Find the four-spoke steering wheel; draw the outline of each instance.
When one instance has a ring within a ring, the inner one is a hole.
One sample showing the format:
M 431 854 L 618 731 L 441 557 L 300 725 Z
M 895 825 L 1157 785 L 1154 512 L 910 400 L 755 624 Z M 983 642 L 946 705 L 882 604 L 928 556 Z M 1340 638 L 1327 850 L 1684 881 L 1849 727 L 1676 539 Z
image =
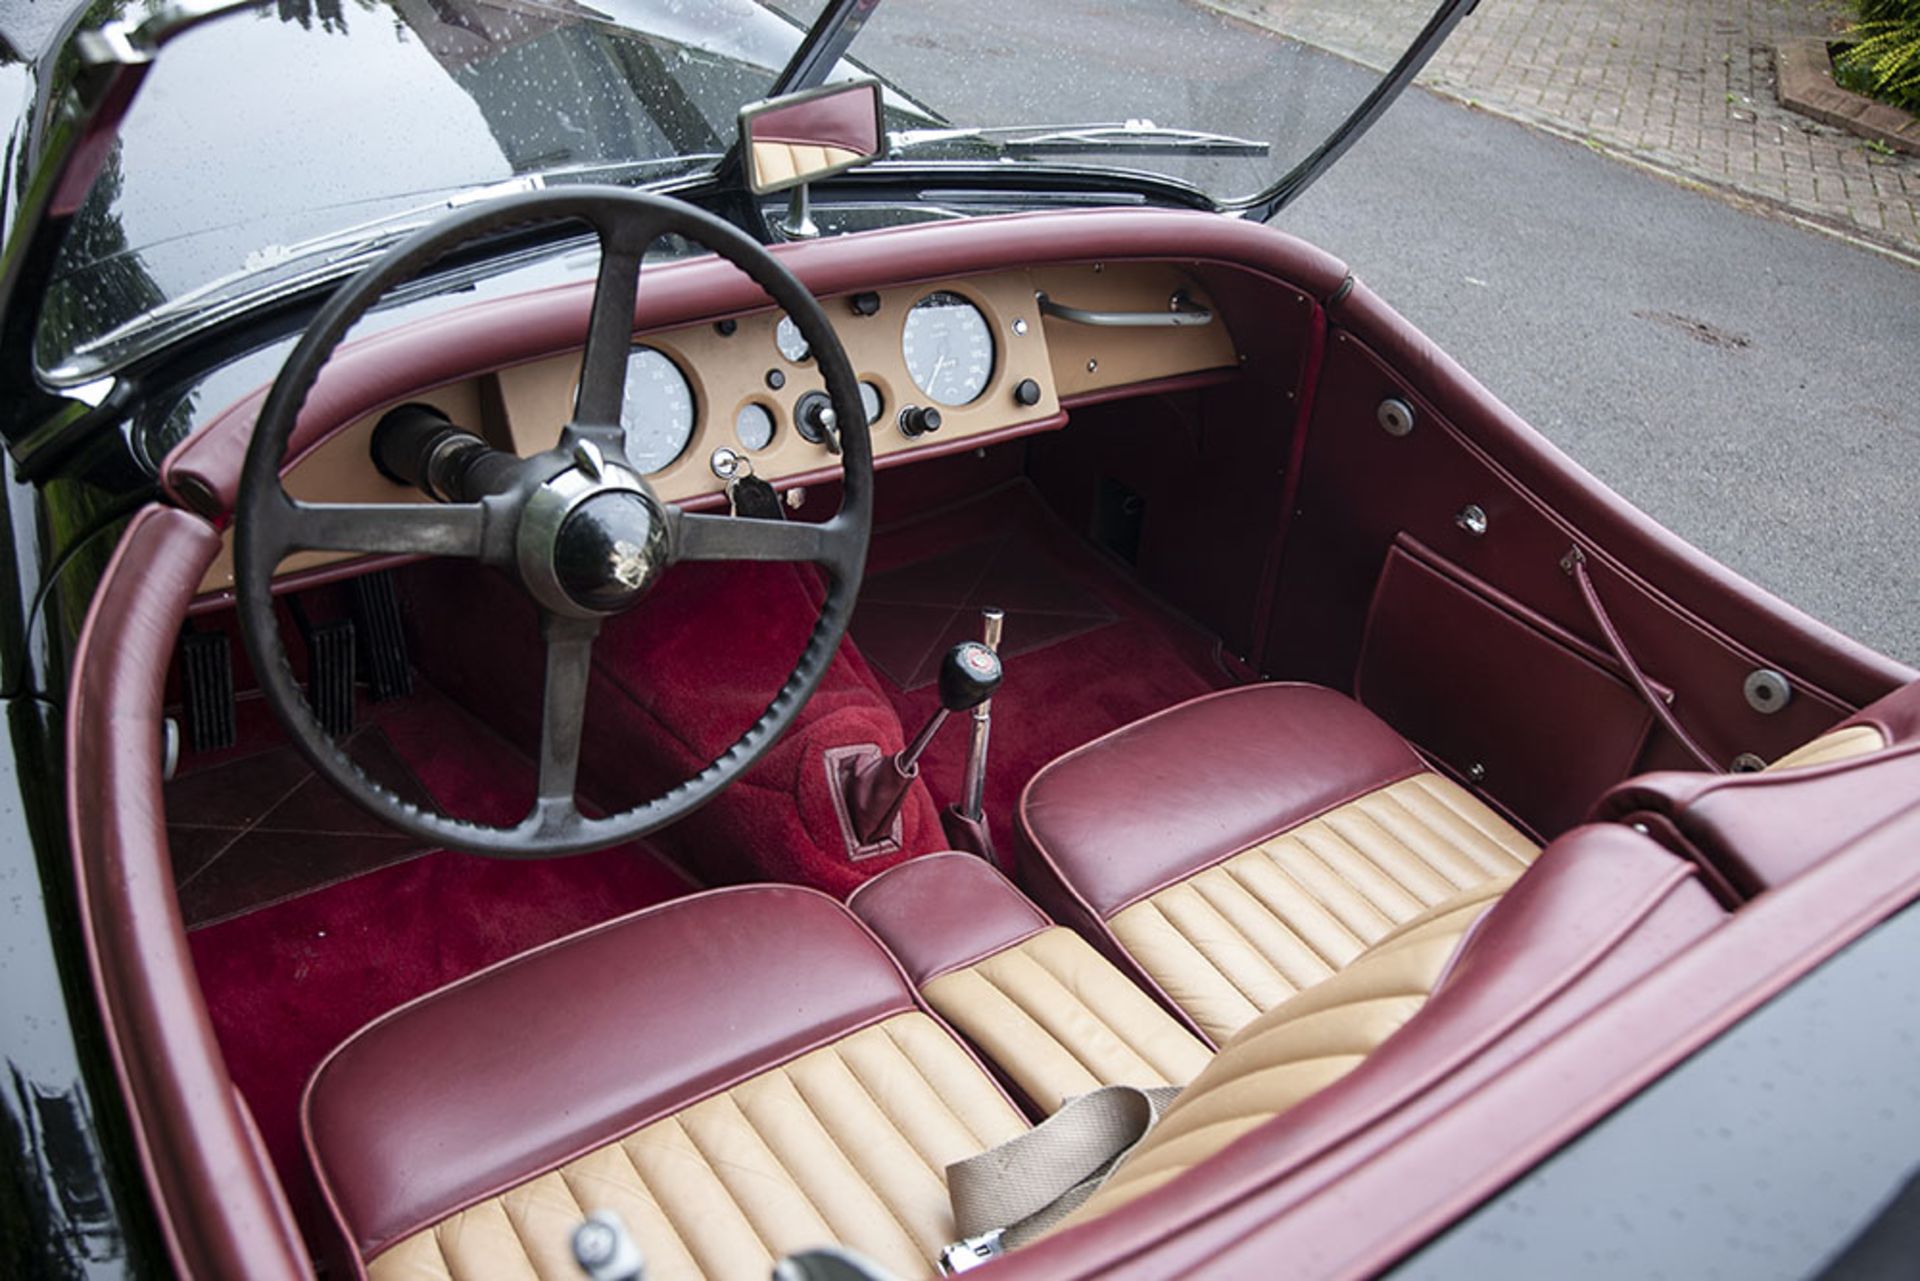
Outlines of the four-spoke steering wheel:
M 531 858 L 565 855 L 626 841 L 672 823 L 713 798 L 754 763 L 786 730 L 817 686 L 847 629 L 865 561 L 872 513 L 872 451 L 856 377 L 838 336 L 808 290 L 762 246 L 721 220 L 680 201 L 615 188 L 585 187 L 514 196 L 456 213 L 401 242 L 345 284 L 321 310 L 282 368 L 262 408 L 246 457 L 235 513 L 237 607 L 244 640 L 267 702 L 304 756 L 347 795 L 394 828 L 436 844 L 498 857 Z M 468 501 L 378 504 L 307 503 L 289 497 L 280 479 L 296 420 L 321 370 L 353 324 L 388 291 L 468 242 L 523 225 L 583 222 L 597 234 L 601 255 L 573 415 L 552 450 L 489 468 L 485 491 Z M 546 656 L 537 799 L 516 827 L 492 827 L 416 806 L 370 778 L 322 728 L 299 689 L 276 623 L 271 580 L 282 559 L 299 550 L 475 558 L 516 578 L 540 609 Z M 621 413 L 643 253 L 655 239 L 671 233 L 707 248 L 745 272 L 793 319 L 818 362 L 839 426 L 844 481 L 839 511 L 821 524 L 687 513 L 660 501 L 626 455 Z M 829 580 L 819 617 L 792 672 L 751 728 L 703 769 L 654 800 L 619 813 L 591 818 L 578 807 L 575 791 L 593 643 L 603 620 L 633 606 L 665 569 L 680 561 L 791 561 L 818 564 Z

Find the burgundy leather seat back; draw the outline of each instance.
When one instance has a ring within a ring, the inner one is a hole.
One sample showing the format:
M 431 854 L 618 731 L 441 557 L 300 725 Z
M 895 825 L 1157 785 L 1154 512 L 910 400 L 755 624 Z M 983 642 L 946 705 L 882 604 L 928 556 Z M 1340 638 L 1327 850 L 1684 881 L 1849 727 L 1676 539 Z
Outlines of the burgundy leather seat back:
M 493 1194 L 765 1067 L 891 1015 L 919 1007 L 894 959 L 835 900 L 798 887 L 757 886 L 715 891 L 670 902 L 510 959 L 388 1014 L 355 1035 L 321 1065 L 308 1089 L 302 1116 L 320 1179 L 355 1250 L 366 1256 L 477 1199 Z

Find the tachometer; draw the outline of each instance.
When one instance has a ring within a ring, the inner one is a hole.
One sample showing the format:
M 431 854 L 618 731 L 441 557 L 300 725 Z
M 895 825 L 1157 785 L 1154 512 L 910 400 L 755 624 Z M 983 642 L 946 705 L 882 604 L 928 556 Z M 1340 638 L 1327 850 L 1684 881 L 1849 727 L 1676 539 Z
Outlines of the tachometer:
M 922 298 L 911 307 L 904 322 L 902 350 L 912 380 L 929 398 L 943 405 L 962 405 L 977 399 L 987 387 L 993 369 L 994 347 L 990 325 L 982 312 L 964 297 L 950 291 L 937 291 Z
M 678 458 L 692 437 L 696 415 L 693 391 L 685 376 L 668 356 L 656 349 L 637 345 L 629 353 L 621 417 L 629 460 L 637 471 L 647 474 L 658 471 Z

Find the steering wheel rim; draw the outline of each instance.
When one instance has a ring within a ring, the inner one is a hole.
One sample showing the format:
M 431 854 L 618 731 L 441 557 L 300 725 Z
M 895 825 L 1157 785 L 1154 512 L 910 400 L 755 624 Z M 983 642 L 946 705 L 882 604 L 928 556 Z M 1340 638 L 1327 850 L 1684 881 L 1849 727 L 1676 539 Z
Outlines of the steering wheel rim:
M 349 280 L 327 301 L 283 365 L 259 414 L 243 467 L 234 520 L 237 609 L 242 638 L 269 707 L 307 761 L 357 803 L 392 827 L 434 844 L 499 858 L 555 858 L 632 840 L 698 810 L 749 768 L 784 734 L 819 683 L 846 633 L 863 572 L 872 516 L 872 447 L 856 376 L 840 340 L 813 294 L 763 247 L 722 220 L 677 200 L 613 187 L 579 187 L 514 195 L 454 213 L 405 239 Z M 602 248 L 574 412 L 556 448 L 522 461 L 514 488 L 466 504 L 314 504 L 292 500 L 280 481 L 293 428 L 318 377 L 352 326 L 388 292 L 469 241 L 520 226 L 577 221 L 593 229 Z M 271 578 L 284 557 L 300 549 L 468 556 L 508 571 L 535 599 L 547 645 L 537 796 L 531 812 L 515 827 L 497 827 L 418 807 L 371 778 L 320 726 L 296 680 L 275 617 Z M 580 812 L 574 790 L 593 639 L 609 611 L 575 607 L 540 572 L 541 537 L 557 537 L 556 492 L 576 505 L 587 496 L 618 492 L 651 507 L 660 537 L 646 544 L 631 607 L 658 573 L 683 560 L 790 560 L 817 563 L 829 579 L 819 616 L 793 671 L 748 730 L 700 771 L 643 805 L 597 818 Z M 840 509 L 823 524 L 687 514 L 658 501 L 644 477 L 627 462 L 619 414 L 645 248 L 670 233 L 710 250 L 748 275 L 792 318 L 813 352 L 837 418 L 843 478 Z

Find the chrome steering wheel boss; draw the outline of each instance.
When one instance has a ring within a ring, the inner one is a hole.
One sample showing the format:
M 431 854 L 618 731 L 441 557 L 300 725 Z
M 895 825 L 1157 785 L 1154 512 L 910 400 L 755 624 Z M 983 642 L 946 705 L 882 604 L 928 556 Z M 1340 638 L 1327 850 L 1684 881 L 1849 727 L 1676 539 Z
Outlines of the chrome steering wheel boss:
M 624 611 L 646 594 L 669 559 L 666 515 L 641 478 L 626 468 L 603 460 L 595 454 L 557 473 L 533 490 L 521 514 L 514 543 L 521 581 L 538 602 L 556 614 L 578 618 L 601 618 Z

